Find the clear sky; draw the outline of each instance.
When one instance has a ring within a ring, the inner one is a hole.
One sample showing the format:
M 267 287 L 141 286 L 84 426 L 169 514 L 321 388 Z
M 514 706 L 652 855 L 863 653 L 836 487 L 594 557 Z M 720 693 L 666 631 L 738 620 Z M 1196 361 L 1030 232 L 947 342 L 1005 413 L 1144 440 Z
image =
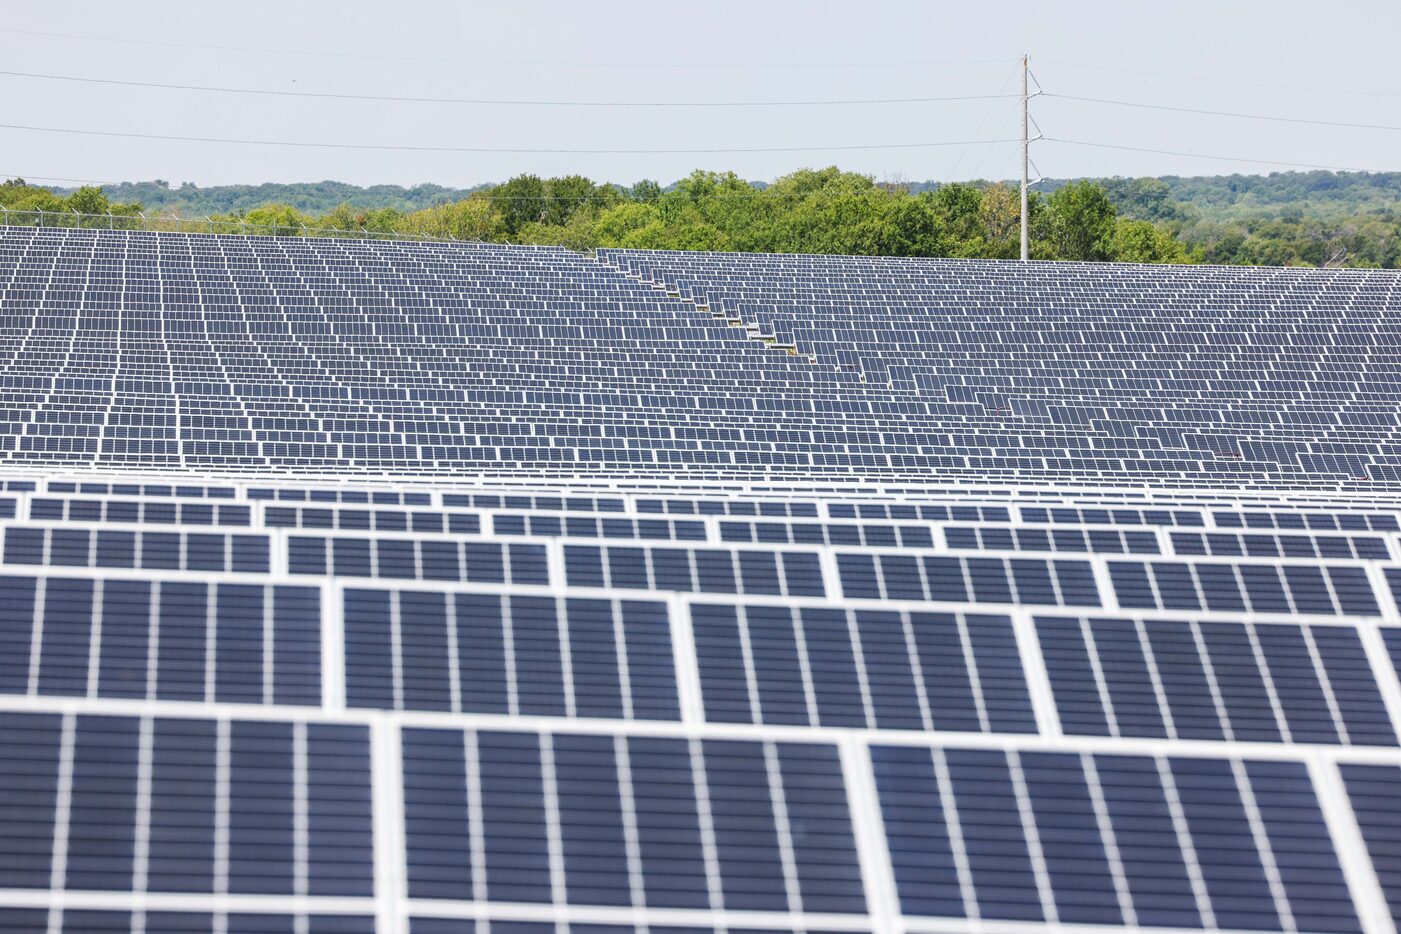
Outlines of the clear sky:
M 193 0 L 0 0 L 0 70 L 140 82 L 396 97 L 687 103 L 974 96 L 1015 93 L 1016 56 L 1030 52 L 1033 72 L 1048 92 L 1172 106 L 1343 122 L 1401 125 L 1401 87 L 1395 81 L 1401 2 L 1254 0 L 1038 0 L 690 0 L 242 0 L 216 3 Z M 1015 99 L 791 107 L 572 107 L 337 100 L 185 91 L 0 75 L 0 123 L 174 136 L 489 149 L 758 149 L 1010 139 L 1017 135 Z M 322 149 L 109 138 L 0 128 L 0 174 L 110 181 L 161 179 L 209 184 L 338 180 L 356 183 L 474 185 L 528 171 L 544 175 L 578 173 L 625 184 L 646 177 L 669 182 L 695 168 L 731 169 L 750 179 L 769 179 L 801 167 L 833 164 L 884 178 L 951 180 L 1016 174 L 1015 143 L 835 151 L 662 154 L 457 153 Z M 1047 138 L 1368 170 L 1401 170 L 1401 131 L 1316 126 L 1130 108 L 1042 97 L 1031 108 Z M 1047 142 L 1034 144 L 1032 158 L 1045 176 L 1263 173 L 1285 167 Z

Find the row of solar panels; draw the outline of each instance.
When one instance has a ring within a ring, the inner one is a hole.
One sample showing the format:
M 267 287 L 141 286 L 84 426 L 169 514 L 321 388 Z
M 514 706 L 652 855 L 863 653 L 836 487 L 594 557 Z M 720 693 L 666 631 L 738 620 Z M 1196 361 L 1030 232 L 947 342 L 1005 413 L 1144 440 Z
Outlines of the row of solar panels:
M 102 495 L 108 484 L 82 484 L 87 493 L 78 496 L 75 483 L 51 483 L 52 495 L 39 495 L 32 480 L 7 482 L 12 497 L 0 496 L 0 518 L 206 526 L 214 525 L 441 531 L 456 525 L 477 524 L 486 513 L 509 525 L 500 534 L 527 534 L 538 525 L 540 534 L 596 535 L 601 530 L 605 537 L 694 537 L 712 522 L 719 536 L 777 541 L 850 535 L 852 529 L 881 534 L 895 526 L 871 524 L 870 520 L 930 522 L 936 524 L 979 522 L 1022 525 L 1149 527 L 1301 531 L 1399 531 L 1397 514 L 1365 507 L 1312 509 L 1223 508 L 1192 509 L 974 505 L 826 502 L 754 502 L 711 500 L 598 499 L 571 497 L 526 495 L 376 492 L 373 507 L 367 491 L 311 490 L 317 500 L 344 495 L 350 507 L 261 501 L 273 498 L 269 490 L 249 489 L 250 504 L 169 497 L 170 486 L 147 495 L 132 486 L 125 495 Z M 862 524 L 783 521 L 790 512 L 794 517 L 860 519 Z M 461 514 L 453 507 L 472 507 L 478 512 Z M 241 498 L 241 492 L 229 488 L 227 499 Z M 1046 535 L 1046 530 L 1026 529 L 1028 534 Z M 1078 532 L 1056 529 L 1050 536 Z M 434 508 L 434 498 L 442 499 L 442 507 Z M 1174 532 L 1172 540 L 1188 540 Z
M 600 513 L 604 519 L 622 514 L 643 517 L 665 514 L 672 517 L 760 517 L 769 521 L 788 518 L 886 520 L 1009 523 L 1018 515 L 1022 524 L 1044 525 L 1129 526 L 1271 530 L 1354 531 L 1401 531 L 1396 513 L 1334 507 L 1329 509 L 1209 508 L 1205 510 L 1108 507 L 958 505 L 921 503 L 878 503 L 663 499 L 640 497 L 629 503 L 622 498 L 546 495 L 474 494 L 445 492 L 438 495 L 442 508 L 466 507 L 491 512 L 525 510 L 548 513 Z M 204 498 L 205 488 L 93 483 L 49 482 L 49 496 L 36 496 L 36 482 L 12 480 L 4 484 L 11 493 L 30 494 L 27 518 L 94 521 L 248 525 L 255 520 L 255 507 L 232 503 L 182 502 L 186 498 Z M 279 490 L 252 488 L 246 491 L 247 500 L 267 503 L 262 510 L 280 525 L 314 524 L 333 528 L 346 513 L 329 504 L 342 503 L 377 507 L 348 512 L 358 523 L 396 522 L 402 529 L 415 522 L 433 522 L 434 493 L 422 492 L 340 490 L 335 488 Z M 244 493 L 233 488 L 208 488 L 209 497 L 241 499 Z M 15 500 L 0 499 L 0 508 L 8 517 L 25 510 L 15 508 Z M 408 513 L 379 507 L 399 506 L 419 507 Z M 181 500 L 165 501 L 173 494 Z M 308 501 L 319 505 L 293 505 Z
M 758 511 L 753 503 L 716 501 L 671 501 L 672 509 L 663 510 L 661 500 L 640 499 L 629 509 L 621 500 L 598 511 L 579 501 L 565 511 L 561 497 L 442 493 L 443 508 L 433 509 L 429 494 L 377 494 L 387 504 L 371 506 L 302 505 L 255 501 L 249 503 L 129 496 L 74 495 L 69 483 L 51 484 L 60 495 L 42 496 L 24 489 L 33 482 L 11 481 L 12 497 L 0 496 L 0 518 L 120 523 L 290 527 L 429 532 L 478 530 L 483 512 L 492 515 L 496 533 L 633 538 L 706 538 L 706 516 L 713 516 L 717 533 L 726 540 L 799 541 L 858 544 L 871 533 L 885 536 L 884 544 L 895 544 L 893 525 L 781 521 L 784 514 L 819 518 L 817 503 L 767 503 Z M 1128 509 L 1024 506 L 1015 511 L 999 506 L 827 502 L 821 512 L 834 518 L 867 520 L 1010 523 L 1016 513 L 1024 524 L 1320 531 L 1401 531 L 1396 513 L 1369 511 L 1240 510 Z M 384 508 L 400 495 L 415 509 Z M 764 520 L 733 521 L 728 517 L 768 515 Z M 472 505 L 480 512 L 462 513 L 451 508 Z M 502 510 L 534 509 L 544 514 L 508 512 Z
M 1277 491 L 1352 488 L 1356 483 L 1388 489 L 1401 478 L 1401 467 L 1368 459 L 1372 438 L 1352 439 L 1353 454 L 1342 455 L 1301 453 L 1285 462 L 1247 463 L 1239 454 L 1193 454 L 1163 459 L 1151 454 L 1126 460 L 1118 457 L 1085 457 L 1068 447 L 972 456 L 965 450 L 951 448 L 936 457 L 876 452 L 851 437 L 842 441 L 853 453 L 786 453 L 776 457 L 771 445 L 698 454 L 666 450 L 595 450 L 595 442 L 563 426 L 558 447 L 521 448 L 403 443 L 390 433 L 379 443 L 316 441 L 176 441 L 99 443 L 93 439 L 0 437 L 0 461 L 13 470 L 45 466 L 62 469 L 226 471 L 251 474 L 275 471 L 338 474 L 460 475 L 489 465 L 488 476 L 519 481 L 560 481 L 627 476 L 640 480 L 677 480 L 679 470 L 695 481 L 746 482 L 760 475 L 846 484 L 854 475 L 903 482 L 914 476 L 938 475 L 950 482 L 1008 481 L 1076 486 L 1089 482 L 1140 485 L 1150 481 L 1170 487 L 1227 487 Z M 542 404 L 496 406 L 491 410 L 513 420 L 546 421 L 561 417 L 559 406 Z M 569 427 L 595 418 L 590 410 L 573 411 Z M 796 447 L 818 444 L 812 437 Z
M 402 833 L 406 897 L 429 901 L 782 913 L 862 919 L 869 909 L 857 839 L 859 823 L 884 841 L 902 913 L 912 917 L 1348 933 L 1361 929 L 1320 798 L 1319 780 L 1344 787 L 1388 899 L 1401 902 L 1401 878 L 1391 857 L 1401 829 L 1401 769 L 1393 765 L 1083 750 L 877 744 L 842 748 L 817 742 L 501 729 L 394 727 L 393 784 L 403 822 L 397 827 L 372 819 L 371 732 L 363 726 L 319 722 L 0 712 L 0 891 L 57 888 L 72 892 L 161 893 L 373 898 L 375 833 Z M 872 782 L 879 817 L 850 810 L 850 782 Z
M 1173 533 L 1165 539 L 1150 531 L 1065 527 L 949 526 L 940 531 L 929 526 L 843 523 L 719 522 L 713 534 L 702 521 L 620 517 L 560 516 L 554 514 L 480 513 L 283 507 L 268 506 L 261 514 L 262 527 L 477 535 L 484 532 L 504 536 L 710 541 L 750 543 L 919 548 L 932 549 L 938 544 L 950 550 L 1002 550 L 1121 554 L 1157 554 L 1274 557 L 1389 559 L 1392 555 L 1386 538 L 1374 536 L 1285 534 Z M 35 499 L 27 509 L 30 522 L 55 522 L 250 527 L 256 519 L 249 507 L 233 504 L 218 505 L 83 499 Z M 0 520 L 16 518 L 16 502 L 0 498 Z M 1389 515 L 1373 525 L 1388 529 L 1396 520 Z M 1356 516 L 1357 524 L 1366 527 L 1366 516 Z
M 936 292 L 968 322 L 986 305 L 1011 308 L 1026 296 L 996 282 L 1023 279 L 1027 295 L 1057 276 L 1042 268 L 1017 271 L 925 262 L 925 285 L 887 277 L 888 264 L 830 259 L 836 278 L 814 272 L 814 289 L 840 295 L 841 312 L 825 320 L 813 304 L 807 325 L 834 349 L 822 366 L 758 347 L 741 332 L 616 271 L 561 250 L 283 243 L 174 235 L 0 230 L 7 310 L 16 331 L 4 349 L 12 419 L 1 419 L 0 457 L 11 462 L 313 467 L 354 473 L 376 468 L 433 472 L 489 465 L 504 473 L 681 473 L 715 478 L 767 475 L 920 475 L 1089 480 L 1155 476 L 1190 484 L 1231 482 L 1270 487 L 1399 482 L 1391 337 L 1382 333 L 1391 280 L 1244 273 L 1110 272 L 1064 267 L 1074 304 L 1035 308 L 1019 326 L 941 329 L 933 323 Z M 1264 326 L 1258 309 L 1219 315 L 1243 281 L 1296 319 L 1285 285 L 1323 321 L 1302 352 L 1284 349 L 1304 332 Z M 1207 291 L 1185 304 L 1174 341 L 1147 338 L 1146 318 L 1167 316 L 1195 282 Z M 1141 293 L 1103 327 L 1086 329 L 1078 316 L 1123 288 Z M 864 382 L 848 369 L 848 344 L 890 371 L 894 386 Z M 718 277 L 732 258 L 655 256 L 656 263 L 695 262 Z M 734 287 L 770 288 L 763 268 L 745 260 Z M 811 291 L 786 273 L 778 287 L 797 308 Z M 250 289 L 204 293 L 197 283 L 209 275 Z M 1058 370 L 1041 362 L 1058 346 L 1076 359 Z M 1089 332 L 1113 346 L 1098 351 L 1079 338 Z M 207 410 L 181 419 L 177 399 Z M 1189 347 L 1191 325 L 1215 335 Z M 1369 329 L 1373 345 L 1340 336 Z M 1333 288 L 1339 283 L 1373 282 L 1377 289 Z
M 1003 614 L 696 602 L 685 613 L 694 673 L 674 656 L 671 611 L 665 603 L 611 598 L 348 588 L 336 613 L 339 648 L 324 644 L 320 589 L 288 585 L 4 576 L 0 586 L 0 695 L 320 706 L 338 695 L 352 708 L 525 716 L 646 720 L 681 720 L 679 678 L 695 677 L 708 723 L 1028 734 L 1055 728 L 1073 735 L 1395 746 L 1398 738 L 1383 695 L 1394 692 L 1401 659 L 1401 630 L 1381 627 L 1379 647 L 1389 659 L 1370 659 L 1365 644 L 1378 630 L 1344 625 L 1037 614 L 1028 628 Z M 1023 657 L 1046 669 L 1058 727 L 1037 723 Z
M 840 593 L 845 599 L 1039 606 L 1098 607 L 1107 605 L 1091 560 L 878 551 L 834 553 L 835 581 L 823 568 L 823 552 L 804 550 L 603 546 L 565 543 L 562 548 L 563 576 L 551 572 L 548 546 L 526 542 L 442 537 L 292 536 L 287 537 L 285 570 L 294 575 L 326 576 L 576 588 L 821 598 Z M 1119 608 L 1378 617 L 1384 615 L 1365 566 L 1354 564 L 1269 563 L 1258 559 L 1245 563 L 1107 560 L 1104 567 Z M 272 566 L 269 536 L 246 534 L 192 533 L 14 525 L 4 529 L 0 560 L 6 565 L 249 574 L 267 574 Z M 1381 569 L 1394 598 L 1401 599 L 1401 568 Z
M 1286 294 L 1308 292 L 1319 295 L 1388 294 L 1394 287 L 1394 279 L 1379 270 L 1330 270 L 1323 272 L 1269 268 L 1184 267 L 1167 269 L 1146 266 L 1061 263 L 1009 267 L 1004 264 L 954 259 L 934 261 L 894 257 L 733 254 L 696 252 L 608 250 L 607 256 L 660 266 L 680 260 L 723 262 L 727 267 L 790 270 L 877 271 L 892 285 L 943 278 L 958 281 L 971 291 L 981 284 L 995 290 L 1028 282 L 1047 292 L 1086 296 L 1113 294 L 1119 287 L 1141 293 L 1156 286 L 1162 295 L 1207 297 L 1233 283 Z M 450 273 L 470 262 L 514 260 L 527 252 L 518 247 L 484 244 L 395 243 L 200 236 L 144 232 L 30 228 L 12 230 L 4 249 L 16 253 L 50 250 L 57 244 L 97 244 L 97 255 L 113 260 L 158 254 L 173 261 L 227 267 L 294 271 L 309 282 L 328 277 L 332 270 L 317 268 L 317 262 L 339 264 L 363 274 L 410 273 L 414 275 Z M 572 256 L 560 248 L 528 248 L 542 261 L 567 261 Z
M 1104 335 L 1073 326 L 1088 317 L 1127 318 L 1142 325 L 1137 333 L 1160 334 L 1184 344 L 1196 336 L 1194 330 L 1171 328 L 1175 321 L 1238 320 L 1244 336 L 1267 321 L 1277 333 L 1302 332 L 1338 316 L 1364 317 L 1394 298 L 1396 277 L 1357 275 L 1343 277 L 1251 269 L 1210 270 L 1164 269 L 1108 270 L 1059 264 L 1048 268 L 967 267 L 955 261 L 892 262 L 885 258 L 686 253 L 605 250 L 600 258 L 722 312 L 752 313 L 762 331 L 786 336 L 783 329 L 804 324 L 793 308 L 800 303 L 812 313 L 808 320 L 828 318 L 834 309 L 865 309 L 880 304 L 892 314 L 869 327 L 923 314 L 928 324 L 923 330 L 901 335 L 910 340 L 939 335 L 941 327 L 960 329 L 962 337 L 976 344 L 1016 347 L 1018 336 L 995 332 L 977 333 L 971 323 L 990 314 L 1010 319 L 1027 314 L 1031 328 L 1089 342 Z M 1359 340 L 1356 329 L 1345 335 L 1326 335 L 1334 341 Z M 1156 309 L 1151 319 L 1141 318 L 1144 305 Z M 1067 311 L 1079 312 L 1080 318 L 1061 318 Z M 1210 353 L 1214 344 L 1204 341 L 1200 348 Z
M 125 934 L 138 930 L 153 934 L 375 934 L 377 928 L 374 916 L 351 914 L 302 914 L 240 911 L 143 911 L 87 909 L 0 908 L 0 929 L 19 932 L 44 931 L 60 934 Z M 641 924 L 523 920 L 507 917 L 461 918 L 427 915 L 409 917 L 405 934 L 808 934 L 794 929 L 727 925 L 720 927 L 692 924 Z M 833 934 L 862 934 L 856 930 L 822 929 Z
M 55 497 L 121 497 L 241 500 L 264 502 L 455 508 L 548 512 L 621 513 L 648 515 L 786 518 L 879 519 L 1006 523 L 1018 516 L 1023 524 L 1046 524 L 1204 527 L 1208 521 L 1219 528 L 1401 531 L 1396 512 L 1379 512 L 1350 502 L 1285 508 L 1263 503 L 1246 506 L 1183 509 L 1190 497 L 1184 496 L 1170 508 L 1132 504 L 1085 506 L 1055 504 L 1017 506 L 919 502 L 856 502 L 841 500 L 757 500 L 720 494 L 704 498 L 640 494 L 604 496 L 553 493 L 437 492 L 431 489 L 402 490 L 331 487 L 246 487 L 89 481 L 0 479 L 0 489 L 19 494 L 45 492 Z M 1062 499 L 1068 494 L 1042 490 L 1041 498 Z M 1035 497 L 1037 490 L 1017 490 L 1015 495 Z M 1202 493 L 1204 500 L 1221 498 Z M 141 521 L 171 521 L 163 517 Z
M 173 404 L 163 427 L 141 429 L 133 436 L 116 426 L 106 430 L 113 393 L 99 385 L 55 399 L 46 394 L 12 395 L 8 403 L 30 410 L 37 405 L 62 417 L 27 424 L 28 415 L 8 424 L 0 453 L 9 464 L 95 465 L 148 470 L 170 468 L 243 470 L 299 468 L 324 474 L 391 466 L 401 473 L 435 473 L 450 465 L 490 465 L 498 476 L 569 477 L 611 465 L 651 478 L 665 463 L 697 472 L 697 479 L 736 480 L 757 469 L 809 480 L 848 477 L 852 472 L 892 479 L 915 467 L 954 480 L 1012 479 L 1081 483 L 1140 474 L 1171 486 L 1244 483 L 1269 489 L 1326 487 L 1325 481 L 1392 480 L 1395 470 L 1388 453 L 1397 433 L 1393 405 L 1363 427 L 1340 425 L 1339 406 L 1322 404 L 1292 425 L 1279 425 L 1281 404 L 1269 404 L 1269 413 L 1234 426 L 1182 429 L 1182 422 L 1219 420 L 1215 411 L 1126 411 L 1109 416 L 1093 409 L 1052 413 L 1065 427 L 1038 425 L 1029 420 L 985 426 L 977 413 L 916 413 L 900 424 L 869 424 L 879 404 L 862 400 L 839 403 L 849 409 L 847 427 L 809 427 L 808 416 L 750 412 L 754 390 L 727 395 L 703 417 L 718 439 L 709 446 L 679 438 L 679 425 L 699 416 L 697 400 L 715 396 L 662 396 L 651 411 L 626 420 L 610 414 L 611 406 L 634 404 L 625 392 L 583 401 L 582 393 L 538 392 L 538 375 L 523 374 L 519 382 L 493 390 L 463 390 L 454 417 L 424 430 L 403 426 L 402 416 L 423 417 L 415 402 L 387 414 L 377 402 L 278 403 L 277 415 L 310 425 L 306 429 L 178 427 Z M 507 437 L 507 427 L 525 420 L 540 423 L 553 442 Z M 500 438 L 458 433 L 460 422 L 499 419 Z M 202 390 L 225 397 L 246 394 L 244 386 L 210 383 Z M 967 440 L 946 438 L 955 419 L 967 432 Z M 322 428 L 322 419 L 351 421 L 353 429 Z M 786 440 L 777 445 L 763 436 L 782 433 Z M 1000 434 L 973 442 L 993 426 Z M 1165 418 L 1179 427 L 1153 427 Z M 398 376 L 377 375 L 378 384 Z
M 656 466 L 669 463 L 707 472 L 696 479 L 740 481 L 746 469 L 780 468 L 781 479 L 845 480 L 840 468 L 858 469 L 869 478 L 898 479 L 899 469 L 921 467 L 951 482 L 996 479 L 1047 480 L 1079 485 L 1135 472 L 1175 487 L 1260 480 L 1251 473 L 1268 463 L 1275 489 L 1323 487 L 1322 480 L 1392 479 L 1395 465 L 1385 459 L 1397 434 L 1393 410 L 1380 414 L 1371 427 L 1337 426 L 1339 406 L 1318 409 L 1318 417 L 1280 427 L 1278 405 L 1260 421 L 1223 429 L 1157 429 L 1154 422 L 1217 418 L 1204 412 L 1128 411 L 1108 417 L 1092 410 L 1054 414 L 1063 426 L 988 424 L 976 413 L 916 413 L 900 424 L 870 424 L 875 402 L 852 402 L 846 427 L 811 427 L 808 416 L 748 412 L 751 404 L 738 388 L 710 413 L 699 413 L 701 396 L 658 398 L 656 406 L 627 421 L 611 414 L 611 406 L 632 404 L 624 392 L 585 401 L 580 394 L 543 391 L 524 374 L 519 383 L 494 390 L 465 390 L 450 418 L 421 431 L 401 420 L 423 416 L 411 401 L 400 411 L 381 413 L 377 402 L 278 403 L 277 415 L 308 424 L 302 429 L 180 427 L 173 404 L 161 427 L 123 430 L 109 411 L 113 393 L 100 387 L 55 397 L 43 392 L 9 397 L 9 405 L 53 413 L 47 422 L 30 424 L 28 415 L 7 423 L 2 455 L 10 464 L 97 465 L 111 468 L 255 471 L 300 466 L 308 472 L 397 464 L 405 475 L 416 461 L 422 474 L 449 462 L 488 464 L 498 476 L 570 477 L 604 464 L 628 465 L 640 479 L 657 477 Z M 555 443 L 508 436 L 508 425 L 536 421 Z M 702 417 L 716 440 L 704 445 L 684 438 L 682 424 Z M 463 421 L 500 419 L 491 437 L 459 433 Z M 242 386 L 209 384 L 206 391 L 228 397 L 246 392 Z M 950 441 L 945 431 L 961 428 L 966 436 Z M 321 427 L 344 419 L 352 428 Z M 764 435 L 784 434 L 782 443 Z M 969 469 L 986 468 L 977 478 Z

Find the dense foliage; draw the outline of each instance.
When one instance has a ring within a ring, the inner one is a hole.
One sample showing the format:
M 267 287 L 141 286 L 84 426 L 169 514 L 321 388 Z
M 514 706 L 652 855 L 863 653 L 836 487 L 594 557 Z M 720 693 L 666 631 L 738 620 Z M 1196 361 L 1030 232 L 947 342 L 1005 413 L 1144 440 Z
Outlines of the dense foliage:
M 1362 266 L 1401 267 L 1401 173 L 1336 173 L 1320 171 L 1253 176 L 1114 178 L 1100 181 L 1122 217 L 1150 220 L 1163 226 L 1201 261 L 1230 264 Z
M 141 203 L 147 211 L 165 212 L 174 211 L 184 216 L 202 218 L 209 215 L 245 212 L 269 203 L 285 204 L 308 214 L 323 214 L 343 205 L 365 210 L 388 207 L 407 212 L 466 197 L 477 189 L 453 189 L 427 183 L 407 188 L 394 185 L 358 186 L 332 181 L 309 183 L 212 186 L 202 188 L 187 182 L 174 187 L 162 180 L 146 182 L 125 182 L 105 186 L 106 193 L 113 201 Z
M 0 184 L 0 207 L 11 212 L 49 212 L 66 215 L 109 215 L 119 218 L 137 217 L 142 205 L 135 203 L 113 203 L 101 187 L 82 187 L 64 195 L 49 189 L 26 184 L 23 179 L 13 179 Z M 108 226 L 109 222 L 104 220 L 99 223 L 96 218 L 85 218 L 80 222 L 85 226 Z M 34 223 L 36 214 L 28 217 L 9 217 L 8 223 Z
M 1278 218 L 1293 212 L 1321 218 L 1347 217 L 1380 209 L 1394 208 L 1401 199 L 1401 173 L 1330 172 L 1321 171 L 1276 173 L 1260 176 L 1237 175 L 1193 177 L 1165 176 L 1161 179 L 1169 199 L 1189 205 L 1200 218 L 1210 221 L 1242 220 L 1249 218 Z
M 598 183 L 578 175 L 549 178 L 523 174 L 502 184 L 474 190 L 451 190 L 436 186 L 359 188 L 330 182 L 311 185 L 170 188 L 161 182 L 62 191 L 35 187 L 17 180 L 0 185 L 0 207 L 113 215 L 117 223 L 141 210 L 212 218 L 203 229 L 328 235 L 328 230 L 560 245 L 580 250 L 611 247 L 1010 258 L 1018 254 L 1019 200 L 1014 186 L 1004 183 L 893 185 L 833 168 L 799 171 L 767 184 L 750 183 L 731 173 L 698 172 L 667 187 L 646 179 L 628 188 Z M 1123 178 L 1044 182 L 1028 203 L 1033 256 L 1042 259 L 1401 267 L 1401 174 L 1309 172 L 1254 176 Z

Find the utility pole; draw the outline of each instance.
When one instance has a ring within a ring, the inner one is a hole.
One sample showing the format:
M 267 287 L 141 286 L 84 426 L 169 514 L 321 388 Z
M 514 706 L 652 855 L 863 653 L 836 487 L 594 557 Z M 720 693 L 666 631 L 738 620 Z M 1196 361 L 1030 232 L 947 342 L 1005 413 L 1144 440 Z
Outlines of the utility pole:
M 1021 82 L 1021 175 L 1020 198 L 1020 260 L 1026 262 L 1029 258 L 1028 205 L 1028 166 L 1029 162 L 1028 103 L 1028 56 L 1024 53 L 1022 57 Z

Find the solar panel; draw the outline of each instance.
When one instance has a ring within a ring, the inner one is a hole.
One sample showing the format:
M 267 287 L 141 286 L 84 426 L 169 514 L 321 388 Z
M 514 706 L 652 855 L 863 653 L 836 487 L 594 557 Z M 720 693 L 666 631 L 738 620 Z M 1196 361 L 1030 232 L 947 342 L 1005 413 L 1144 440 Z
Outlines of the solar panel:
M 280 238 L 0 227 L 0 927 L 6 930 L 447 934 L 777 934 L 1132 929 L 1370 933 L 1401 924 L 1396 788 L 1401 787 L 1401 444 L 1397 273 L 686 253 Z

